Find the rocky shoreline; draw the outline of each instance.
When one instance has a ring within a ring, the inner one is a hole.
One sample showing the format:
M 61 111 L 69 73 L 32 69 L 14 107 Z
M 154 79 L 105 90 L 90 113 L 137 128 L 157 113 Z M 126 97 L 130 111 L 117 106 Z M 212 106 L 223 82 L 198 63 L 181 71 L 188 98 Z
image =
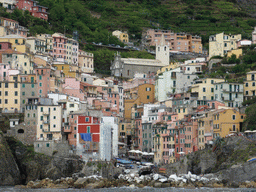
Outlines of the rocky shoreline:
M 141 188 L 145 187 L 164 188 L 171 187 L 192 189 L 204 187 L 211 188 L 256 188 L 256 181 L 247 181 L 239 183 L 234 182 L 230 182 L 227 180 L 219 180 L 216 175 L 212 174 L 208 174 L 203 176 L 199 176 L 189 173 L 187 174 L 182 174 L 177 176 L 176 174 L 171 175 L 168 177 L 157 174 L 144 175 L 140 176 L 136 174 L 124 175 L 120 174 L 117 179 L 110 179 L 104 178 L 100 176 L 94 175 L 86 177 L 78 177 L 74 173 L 73 177 L 62 178 L 60 179 L 52 180 L 48 178 L 42 180 L 34 181 L 30 181 L 25 185 L 15 185 L 16 188 L 24 189 L 28 188 L 33 189 L 43 188 L 64 189 L 70 188 L 85 189 L 113 188 L 114 187 L 122 187 Z

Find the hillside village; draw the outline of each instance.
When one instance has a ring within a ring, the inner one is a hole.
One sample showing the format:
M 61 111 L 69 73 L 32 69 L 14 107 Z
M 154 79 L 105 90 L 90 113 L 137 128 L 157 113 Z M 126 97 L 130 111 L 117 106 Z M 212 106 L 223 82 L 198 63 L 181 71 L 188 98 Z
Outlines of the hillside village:
M 244 102 L 253 99 L 255 95 L 256 71 L 248 71 L 243 81 L 229 81 L 225 78 L 207 76 L 205 71 L 214 70 L 216 66 L 235 67 L 236 63 L 222 63 L 222 57 L 239 59 L 243 54 L 243 48 L 256 45 L 256 27 L 252 34 L 252 40 L 242 38 L 241 34 L 230 34 L 220 33 L 209 37 L 209 53 L 203 49 L 202 40 L 200 36 L 183 33 L 175 33 L 169 30 L 148 29 L 146 33 L 143 46 L 154 48 L 155 59 L 122 58 L 120 52 L 116 52 L 114 59 L 111 63 L 111 76 L 107 77 L 94 72 L 94 56 L 91 52 L 80 49 L 79 39 L 68 37 L 61 33 L 29 35 L 29 30 L 14 20 L 0 17 L 0 90 L 1 128 L 4 135 L 8 137 L 13 137 L 25 144 L 34 146 L 34 151 L 52 156 L 56 154 L 60 155 L 75 154 L 85 161 L 109 161 L 116 157 L 126 157 L 134 160 L 151 161 L 157 164 L 167 164 L 176 162 L 184 155 L 203 149 L 217 138 L 240 134 L 247 129 L 243 126 L 246 116 Z M 182 61 L 170 62 L 170 54 L 186 55 L 191 54 L 194 58 Z M 112 32 L 121 42 L 129 44 L 129 34 L 118 30 Z M 45 14 L 41 19 L 48 20 Z M 116 49 L 122 51 L 117 45 Z

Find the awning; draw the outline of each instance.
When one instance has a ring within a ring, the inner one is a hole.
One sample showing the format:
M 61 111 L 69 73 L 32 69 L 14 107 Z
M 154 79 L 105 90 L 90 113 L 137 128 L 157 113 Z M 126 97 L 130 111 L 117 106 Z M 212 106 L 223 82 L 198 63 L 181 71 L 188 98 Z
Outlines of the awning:
M 80 133 L 81 139 L 85 141 L 92 141 L 92 138 L 90 133 Z

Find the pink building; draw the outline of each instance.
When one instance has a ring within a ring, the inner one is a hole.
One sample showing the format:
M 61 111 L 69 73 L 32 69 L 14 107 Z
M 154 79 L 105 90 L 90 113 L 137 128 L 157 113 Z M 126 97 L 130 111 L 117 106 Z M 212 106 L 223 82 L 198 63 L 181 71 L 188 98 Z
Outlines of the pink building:
M 36 77 L 38 84 L 38 96 L 41 97 L 48 97 L 48 93 L 50 93 L 50 73 L 51 69 L 46 67 L 38 67 L 34 69 L 35 73 L 36 73 Z
M 77 97 L 81 100 L 85 100 L 85 95 L 83 91 L 81 91 L 80 87 L 80 83 L 82 82 L 75 80 L 77 79 L 73 78 L 66 77 L 65 80 L 65 84 L 61 85 L 63 86 L 63 93 L 68 95 Z
M 166 44 L 169 44 L 170 49 L 173 51 L 192 52 L 198 53 L 202 53 L 202 42 L 201 37 L 197 36 L 193 36 L 185 33 L 175 33 L 169 30 L 164 30 L 150 29 L 148 30 L 147 31 L 146 36 L 147 42 L 149 46 L 155 46 L 160 43 L 161 36 L 164 35 L 165 40 Z
M 49 8 L 38 5 L 35 5 L 37 6 L 33 6 L 31 14 L 33 16 L 47 21 L 48 19 L 48 14 L 46 10 Z
M 173 141 L 172 137 L 173 139 L 174 137 L 174 143 L 175 141 L 176 143 L 175 138 L 176 129 L 175 129 L 178 122 L 178 113 L 168 112 L 167 111 L 165 112 L 158 113 L 158 120 L 154 123 L 161 123 L 166 124 L 166 131 L 162 131 L 164 132 L 159 134 L 162 138 L 163 143 L 162 144 L 161 149 L 162 147 L 163 159 L 163 163 L 170 163 L 169 160 L 170 157 L 174 157 L 175 151 L 175 145 L 170 143 Z
M 9 80 L 9 73 L 10 65 L 8 64 L 0 64 L 0 79 L 1 81 L 8 80 Z
M 8 42 L 0 42 L 0 50 L 12 49 L 12 43 Z
M 53 41 L 53 54 L 52 54 L 54 59 L 58 61 L 64 61 L 66 60 L 67 48 L 67 36 L 66 38 L 63 34 L 59 33 L 55 33 L 52 35 Z
M 48 20 L 48 13 L 45 11 L 49 8 L 45 7 L 42 6 L 38 5 L 37 6 L 37 1 L 31 0 L 17 0 L 17 2 L 16 7 L 21 10 L 28 10 L 32 16 L 46 20 Z

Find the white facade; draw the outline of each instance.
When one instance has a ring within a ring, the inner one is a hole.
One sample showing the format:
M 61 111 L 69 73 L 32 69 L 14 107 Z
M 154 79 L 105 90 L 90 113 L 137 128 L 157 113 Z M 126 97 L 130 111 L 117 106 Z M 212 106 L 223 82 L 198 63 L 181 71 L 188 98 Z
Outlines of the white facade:
M 106 117 L 102 117 L 100 127 L 100 156 L 101 160 L 105 160 L 109 161 L 114 157 L 118 157 L 118 118 L 114 117 L 108 117 L 104 116 Z
M 0 2 L 4 8 L 10 9 L 14 9 L 16 4 L 16 0 L 0 0 Z
M 187 60 L 184 62 L 185 64 L 198 63 L 206 62 L 206 59 L 202 57 L 203 58 L 199 58 L 188 60 Z
M 175 93 L 176 86 L 177 82 L 176 79 L 176 75 L 179 71 L 180 73 L 180 68 L 178 68 L 168 71 L 162 73 L 164 74 L 159 75 L 156 81 L 155 90 L 155 97 L 157 101 L 163 101 L 167 99 L 167 94 L 170 94 Z
M 158 115 L 158 111 L 153 115 L 151 110 L 152 108 L 156 108 L 160 107 L 160 104 L 145 104 L 143 107 L 142 123 L 151 123 L 155 121 L 156 119 L 157 121 Z
M 229 83 L 224 82 L 220 83 L 217 83 L 215 84 L 214 93 L 215 100 L 219 101 L 224 102 L 227 107 L 238 107 L 242 106 L 243 98 L 243 94 L 244 90 L 243 85 L 242 83 Z
M 93 83 L 94 77 L 89 74 L 83 73 L 81 75 L 81 81 L 92 85 Z
M 56 105 L 58 105 L 58 101 L 61 100 L 67 99 L 67 95 L 65 94 L 54 93 L 50 93 L 49 92 L 48 97 L 53 100 L 53 104 Z

